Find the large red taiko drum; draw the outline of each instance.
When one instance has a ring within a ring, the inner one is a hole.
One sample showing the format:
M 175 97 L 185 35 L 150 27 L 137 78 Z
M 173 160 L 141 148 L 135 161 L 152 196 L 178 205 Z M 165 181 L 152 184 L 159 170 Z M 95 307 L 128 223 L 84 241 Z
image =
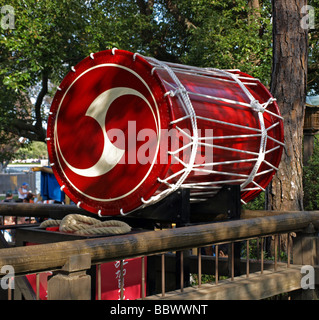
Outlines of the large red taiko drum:
M 241 198 L 244 203 L 253 199 L 267 186 L 278 168 L 284 144 L 283 121 L 274 98 L 260 81 L 237 70 L 221 70 L 209 68 L 201 68 L 169 63 L 121 50 L 114 49 L 91 54 L 72 69 L 59 86 L 52 103 L 48 122 L 47 141 L 50 163 L 61 188 L 79 207 L 102 216 L 125 215 L 163 199 L 169 194 L 181 188 L 190 188 L 191 201 L 204 201 L 214 196 L 224 185 L 237 184 L 241 185 Z

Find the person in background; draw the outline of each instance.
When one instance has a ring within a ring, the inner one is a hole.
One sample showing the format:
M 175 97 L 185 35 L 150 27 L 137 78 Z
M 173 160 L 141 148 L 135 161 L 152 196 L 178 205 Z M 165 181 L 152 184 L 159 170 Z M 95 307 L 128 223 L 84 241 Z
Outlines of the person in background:
M 43 202 L 42 198 L 41 193 L 37 193 L 39 194 L 34 195 L 34 203 L 38 203 L 36 204 L 41 203 Z
M 30 192 L 28 192 L 26 196 L 23 200 L 23 202 L 28 203 L 34 203 L 34 195 Z
M 15 234 L 15 230 L 13 229 L 6 229 L 2 231 L 2 232 L 6 241 L 8 242 L 12 242 L 14 238 Z M 11 216 L 7 216 L 5 217 L 4 218 L 4 225 L 13 225 L 17 223 L 15 221 L 16 217 Z
M 11 191 L 8 191 L 6 194 L 6 198 L 2 201 L 5 202 L 14 202 L 13 196 Z
M 28 186 L 28 185 L 25 181 L 18 190 L 18 202 L 23 202 L 23 201 L 26 197 L 29 192 L 27 188 Z
M 35 223 L 36 221 L 34 217 L 20 217 L 18 220 L 18 224 L 27 223 Z M 34 197 L 33 193 L 29 192 L 28 193 L 24 199 L 23 200 L 24 203 L 34 203 Z
M 16 230 L 6 229 L 2 231 L 7 242 L 12 242 L 15 231 Z M 10 216 L 4 216 L 6 217 L 1 217 L 2 219 L 2 224 L 7 225 L 11 225 L 15 224 L 16 217 Z M 6 198 L 2 201 L 8 203 L 15 202 L 13 198 L 13 195 L 11 191 L 8 191 L 6 194 Z

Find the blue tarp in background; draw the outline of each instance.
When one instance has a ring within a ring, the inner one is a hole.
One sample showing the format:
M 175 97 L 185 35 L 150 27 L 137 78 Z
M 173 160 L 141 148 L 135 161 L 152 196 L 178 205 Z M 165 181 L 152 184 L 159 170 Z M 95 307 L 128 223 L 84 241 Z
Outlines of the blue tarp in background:
M 45 200 L 54 200 L 59 202 L 63 202 L 65 200 L 65 196 L 64 192 L 60 190 L 60 186 L 57 181 L 54 175 L 54 174 L 47 173 L 45 172 L 41 172 L 41 195 L 44 201 Z

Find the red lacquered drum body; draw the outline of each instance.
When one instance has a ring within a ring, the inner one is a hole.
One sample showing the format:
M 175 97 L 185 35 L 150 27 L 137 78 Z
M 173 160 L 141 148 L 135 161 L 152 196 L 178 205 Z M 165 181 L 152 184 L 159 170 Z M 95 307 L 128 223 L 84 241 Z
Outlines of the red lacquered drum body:
M 204 201 L 214 196 L 224 184 L 240 184 L 242 202 L 251 201 L 269 184 L 280 162 L 283 146 L 283 123 L 275 100 L 259 80 L 237 70 L 226 71 L 214 69 L 206 69 L 167 63 L 125 51 L 113 49 L 92 54 L 73 68 L 60 84 L 51 106 L 47 134 L 49 157 L 52 168 L 61 187 L 72 200 L 84 209 L 104 216 L 125 214 L 163 199 L 170 193 L 180 188 L 191 188 L 191 201 Z

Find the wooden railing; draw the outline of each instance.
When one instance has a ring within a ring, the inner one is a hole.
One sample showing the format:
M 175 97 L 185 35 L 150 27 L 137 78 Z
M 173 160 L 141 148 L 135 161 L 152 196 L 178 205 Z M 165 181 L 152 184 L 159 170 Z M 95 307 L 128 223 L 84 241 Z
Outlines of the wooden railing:
M 318 256 L 317 247 L 319 220 L 319 212 L 273 212 L 259 211 L 253 212 L 245 211 L 239 220 L 200 224 L 154 231 L 144 231 L 138 230 L 126 235 L 75 240 L 29 246 L 4 248 L 0 250 L 0 267 L 8 265 L 13 267 L 15 279 L 28 274 L 54 270 L 54 276 L 48 281 L 48 299 L 91 299 L 91 278 L 87 273 L 91 266 L 112 261 L 121 261 L 121 278 L 123 278 L 123 259 L 142 257 L 142 272 L 141 281 L 143 290 L 141 295 L 142 299 L 261 299 L 284 293 L 301 289 L 302 265 L 311 265 L 317 272 Z M 152 257 L 157 275 L 151 291 L 145 292 L 144 257 Z M 167 277 L 171 270 L 170 262 L 178 256 L 179 272 L 173 271 L 180 279 L 178 290 L 167 285 Z M 273 260 L 265 260 L 264 255 L 264 240 L 272 236 L 275 241 Z M 286 258 L 284 263 L 279 259 L 278 234 L 286 234 Z M 258 256 L 253 261 L 249 255 L 251 239 L 256 239 L 259 247 Z M 219 246 L 223 243 L 229 243 L 228 258 L 219 257 Z M 202 250 L 189 251 L 194 248 L 213 247 L 213 255 L 203 257 Z M 197 275 L 198 284 L 186 287 L 190 272 Z M 236 247 L 239 242 L 246 250 L 246 257 L 236 256 Z M 202 273 L 214 275 L 209 284 L 202 283 L 201 278 Z M 17 281 L 15 290 L 19 291 L 15 298 L 21 296 L 25 290 L 19 287 L 24 285 Z M 97 298 L 101 297 L 101 284 L 97 283 Z M 221 280 L 222 274 L 227 276 L 225 280 Z M 306 290 L 301 290 L 301 294 L 305 296 Z M 123 287 L 121 287 L 121 296 L 123 299 Z M 101 278 L 98 270 L 96 278 Z M 39 297 L 38 291 L 33 297 Z

